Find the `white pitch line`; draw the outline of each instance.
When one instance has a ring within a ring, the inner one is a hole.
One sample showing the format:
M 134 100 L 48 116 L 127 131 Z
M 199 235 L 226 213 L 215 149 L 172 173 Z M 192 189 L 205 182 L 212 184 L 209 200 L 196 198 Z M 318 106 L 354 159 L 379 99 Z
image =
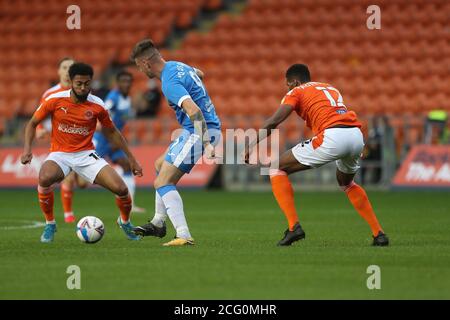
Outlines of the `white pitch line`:
M 37 228 L 45 226 L 45 223 L 37 221 L 23 220 L 19 220 L 21 221 L 15 221 L 13 222 L 27 223 L 29 224 L 18 226 L 0 226 L 0 230 L 7 230 L 24 229 L 28 229 Z M 12 221 L 14 220 L 10 220 L 8 221 Z

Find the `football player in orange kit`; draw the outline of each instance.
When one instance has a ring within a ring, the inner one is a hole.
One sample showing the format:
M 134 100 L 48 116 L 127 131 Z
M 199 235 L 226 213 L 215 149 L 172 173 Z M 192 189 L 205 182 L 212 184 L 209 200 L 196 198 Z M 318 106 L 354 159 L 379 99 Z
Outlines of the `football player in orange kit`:
M 35 112 L 25 129 L 25 141 L 23 153 L 21 157 L 22 164 L 30 163 L 32 159 L 32 144 L 38 124 L 50 115 L 52 120 L 51 146 L 50 153 L 41 168 L 39 174 L 38 195 L 40 206 L 46 220 L 46 225 L 40 241 L 46 243 L 53 241 L 56 228 L 53 212 L 53 204 L 54 200 L 53 185 L 63 180 L 72 170 L 88 181 L 102 186 L 116 195 L 116 203 L 120 212 L 117 222 L 130 240 L 137 240 L 141 239 L 132 232 L 133 226 L 130 221 L 131 200 L 127 186 L 114 169 L 103 159 L 96 154 L 92 139 L 98 120 L 102 125 L 104 133 L 112 143 L 124 151 L 128 158 L 131 169 L 134 175 L 142 176 L 142 169 L 128 148 L 125 140 L 112 122 L 102 100 L 94 95 L 90 94 L 93 71 L 92 67 L 83 63 L 75 63 L 69 67 L 69 74 L 71 82 L 71 89 L 55 93 L 47 97 Z
M 277 110 L 264 124 L 263 129 L 256 140 L 245 146 L 244 161 L 248 164 L 251 149 L 267 136 L 294 111 L 301 117 L 312 130 L 315 136 L 311 139 L 301 143 L 282 154 L 279 160 L 279 169 L 271 169 L 270 176 L 273 193 L 281 209 L 287 218 L 289 227 L 285 232 L 283 238 L 279 241 L 278 246 L 289 246 L 294 242 L 305 238 L 305 233 L 300 224 L 294 202 L 294 191 L 288 178 L 288 174 L 319 167 L 334 160 L 337 166 L 336 175 L 338 183 L 349 199 L 356 211 L 364 218 L 371 228 L 373 236 L 373 246 L 387 246 L 389 242 L 388 238 L 382 229 L 373 210 L 366 193 L 362 187 L 355 183 L 353 179 L 359 167 L 358 162 L 364 146 L 363 136 L 360 129 L 361 125 L 353 111 L 349 111 L 343 102 L 342 96 L 337 89 L 326 83 L 311 82 L 310 73 L 308 67 L 302 64 L 294 64 L 286 71 L 286 82 L 290 91 L 286 94 Z
M 86 181 L 74 172 L 70 172 L 66 178 L 61 183 L 61 200 L 64 212 L 64 219 L 66 223 L 70 223 L 75 222 L 76 219 L 72 209 L 73 195 L 73 190 L 76 185 L 81 188 L 85 188 L 89 185 Z M 58 73 L 60 80 L 60 82 L 46 91 L 41 97 L 40 104 L 44 102 L 46 98 L 52 94 L 70 89 L 70 80 L 68 72 L 71 65 L 75 62 L 73 58 L 69 57 L 64 57 L 59 61 L 58 68 Z M 36 129 L 36 138 L 41 139 L 49 135 L 50 135 L 52 129 L 50 116 L 39 124 Z

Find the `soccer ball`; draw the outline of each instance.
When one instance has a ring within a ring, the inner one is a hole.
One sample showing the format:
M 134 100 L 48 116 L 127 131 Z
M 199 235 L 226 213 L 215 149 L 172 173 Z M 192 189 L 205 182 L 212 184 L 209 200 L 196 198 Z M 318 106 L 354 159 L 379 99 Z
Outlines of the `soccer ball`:
M 95 243 L 101 240 L 103 236 L 105 231 L 103 222 L 99 218 L 92 216 L 86 216 L 79 220 L 77 226 L 77 230 L 76 232 L 78 237 L 82 242 L 89 243 Z

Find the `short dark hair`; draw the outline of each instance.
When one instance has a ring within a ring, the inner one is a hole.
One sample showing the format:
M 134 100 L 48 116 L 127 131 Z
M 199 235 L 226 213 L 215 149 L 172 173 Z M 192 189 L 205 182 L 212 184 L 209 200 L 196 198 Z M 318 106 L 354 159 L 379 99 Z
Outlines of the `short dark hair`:
M 287 69 L 286 74 L 286 78 L 289 79 L 294 79 L 298 80 L 302 83 L 310 82 L 311 80 L 310 72 L 306 64 L 293 64 Z
M 75 63 L 75 61 L 72 57 L 66 56 L 59 60 L 58 64 L 58 68 L 60 67 L 63 62 L 67 61 L 71 60 L 69 61 L 74 61 Z
M 130 56 L 130 60 L 134 61 L 137 58 L 141 56 L 147 52 L 156 48 L 153 41 L 151 39 L 147 38 L 137 43 L 133 49 L 131 54 Z
M 87 75 L 91 77 L 92 78 L 94 74 L 93 68 L 89 65 L 81 62 L 77 62 L 73 64 L 72 64 L 69 69 L 69 76 L 71 80 L 77 75 Z
M 122 70 L 120 71 L 116 74 L 116 80 L 118 81 L 121 77 L 125 76 L 129 76 L 132 80 L 133 78 L 132 72 L 131 74 L 130 72 L 125 70 Z

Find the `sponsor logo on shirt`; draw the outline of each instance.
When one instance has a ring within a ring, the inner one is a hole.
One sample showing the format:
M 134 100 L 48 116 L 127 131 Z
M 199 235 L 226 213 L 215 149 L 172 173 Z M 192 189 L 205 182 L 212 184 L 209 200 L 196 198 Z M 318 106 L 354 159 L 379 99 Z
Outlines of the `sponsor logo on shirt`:
M 76 134 L 84 136 L 88 136 L 89 134 L 89 128 L 85 127 L 81 127 L 71 126 L 65 124 L 61 124 L 61 122 L 58 126 L 58 130 L 64 133 L 75 134 Z

